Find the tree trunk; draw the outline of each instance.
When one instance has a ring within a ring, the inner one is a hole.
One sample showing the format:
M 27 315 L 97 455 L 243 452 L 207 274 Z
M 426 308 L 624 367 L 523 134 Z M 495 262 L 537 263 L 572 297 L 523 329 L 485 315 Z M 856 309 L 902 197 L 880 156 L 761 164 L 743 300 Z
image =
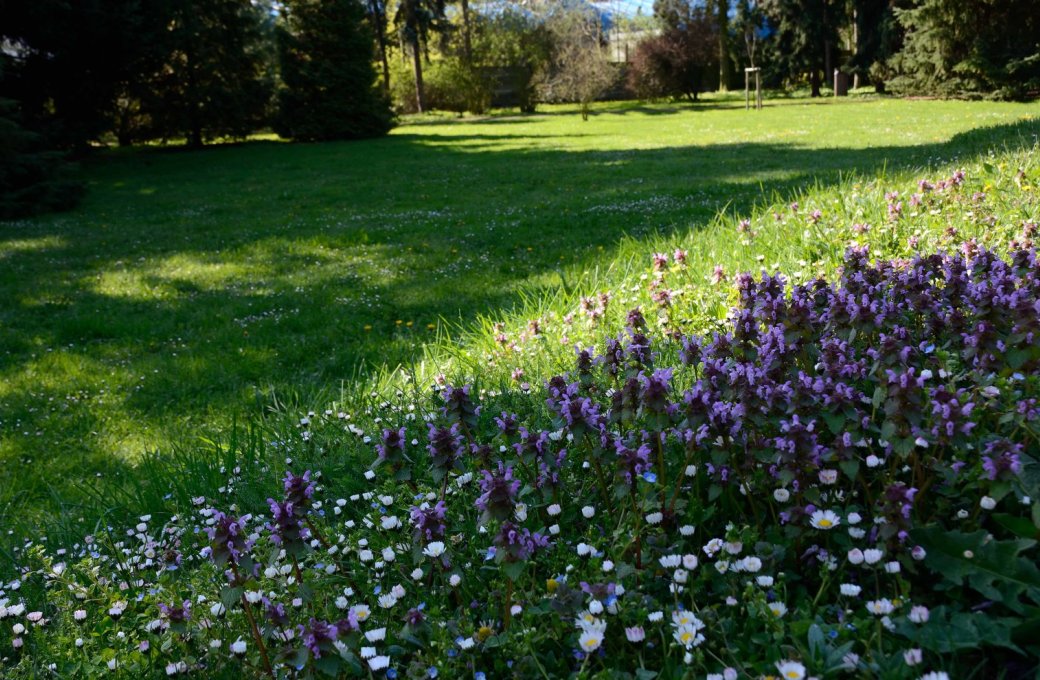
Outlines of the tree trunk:
M 853 79 L 852 87 L 855 89 L 860 87 L 860 71 L 862 66 L 858 61 L 860 55 L 859 32 L 859 21 L 858 8 L 853 5 L 852 41 L 852 52 L 857 61 Z
M 463 27 L 463 43 L 464 57 L 467 64 L 471 61 L 472 56 L 471 49 L 470 20 L 469 15 L 469 5 L 468 0 L 461 0 L 461 8 Z
M 425 101 L 422 68 L 422 57 L 418 39 L 417 37 L 412 43 L 413 65 L 413 69 L 415 85 L 417 111 L 422 114 L 425 110 Z
M 728 20 L 729 0 L 718 0 L 718 20 L 719 40 L 718 49 L 720 65 L 719 78 L 720 76 L 718 91 L 723 92 L 728 91 L 728 87 L 732 77 L 732 72 L 729 54 L 729 41 Z
M 823 57 L 824 65 L 824 78 L 829 82 L 829 86 L 833 86 L 834 72 L 832 54 L 833 50 L 830 41 L 824 41 L 824 53 Z
M 390 91 L 390 72 L 388 62 L 385 25 L 385 16 L 380 8 L 377 0 L 370 0 L 370 11 L 372 15 L 378 45 L 381 59 L 383 74 L 383 85 L 384 93 L 389 95 Z
M 810 79 L 811 85 L 811 97 L 821 97 L 821 82 L 819 69 L 817 67 L 813 67 L 811 73 Z

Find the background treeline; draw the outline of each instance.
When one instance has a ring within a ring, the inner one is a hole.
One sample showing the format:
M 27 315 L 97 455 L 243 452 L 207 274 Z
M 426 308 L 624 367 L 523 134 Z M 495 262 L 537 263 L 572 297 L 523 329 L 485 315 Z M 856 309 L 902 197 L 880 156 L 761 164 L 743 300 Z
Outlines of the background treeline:
M 182 142 L 195 147 L 216 139 L 237 139 L 266 128 L 299 141 L 379 136 L 391 128 L 394 113 L 436 110 L 483 112 L 493 105 L 509 105 L 531 113 L 539 102 L 579 102 L 586 116 L 590 101 L 609 97 L 690 98 L 708 90 L 742 87 L 744 67 L 760 66 L 766 87 L 808 87 L 815 96 L 828 89 L 835 69 L 849 75 L 854 84 L 902 94 L 1023 98 L 1040 91 L 1040 4 L 1035 0 L 656 0 L 644 11 L 634 11 L 631 0 L 0 0 L 0 218 L 74 204 L 78 191 L 62 178 L 63 158 L 79 155 L 97 143 Z

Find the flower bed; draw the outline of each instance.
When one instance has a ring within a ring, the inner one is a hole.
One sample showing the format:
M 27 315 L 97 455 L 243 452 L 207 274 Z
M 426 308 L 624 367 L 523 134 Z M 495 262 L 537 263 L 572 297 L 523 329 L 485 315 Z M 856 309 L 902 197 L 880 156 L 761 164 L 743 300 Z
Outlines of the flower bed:
M 639 309 L 629 313 L 627 332 L 577 354 L 574 370 L 529 393 L 479 396 L 467 386 L 440 389 L 434 401 L 378 413 L 382 431 L 372 442 L 366 492 L 338 499 L 323 493 L 320 471 L 285 475 L 283 495 L 262 507 L 215 506 L 199 497 L 194 510 L 160 523 L 147 516 L 125 533 L 99 531 L 69 550 L 28 549 L 22 575 L 0 593 L 2 665 L 8 675 L 80 677 L 96 674 L 229 676 L 558 677 L 574 673 L 612 677 L 821 677 L 840 674 L 915 678 L 1004 673 L 1013 678 L 1036 672 L 1040 623 L 1038 416 L 1040 412 L 1040 267 L 1035 250 L 1018 247 L 1006 258 L 968 246 L 965 255 L 928 255 L 909 261 L 871 263 L 865 248 L 850 248 L 838 282 L 813 281 L 789 289 L 780 276 L 740 276 L 728 332 L 705 337 L 650 331 Z

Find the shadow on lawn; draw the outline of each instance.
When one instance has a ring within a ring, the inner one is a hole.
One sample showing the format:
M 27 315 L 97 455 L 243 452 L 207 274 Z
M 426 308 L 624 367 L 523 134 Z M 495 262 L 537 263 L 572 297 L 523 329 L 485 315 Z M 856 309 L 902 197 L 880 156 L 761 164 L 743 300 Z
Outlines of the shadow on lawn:
M 827 184 L 853 171 L 866 175 L 983 153 L 997 144 L 1019 149 L 1034 143 L 1040 123 L 1030 120 L 962 133 L 943 143 L 858 149 L 812 149 L 776 143 L 747 143 L 623 150 L 572 151 L 495 144 L 504 140 L 551 135 L 400 135 L 365 142 L 313 145 L 254 143 L 196 153 L 123 153 L 100 159 L 90 171 L 92 190 L 84 207 L 70 215 L 0 225 L 0 254 L 12 249 L 0 270 L 0 414 L 0 447 L 9 487 L 0 489 L 0 503 L 57 505 L 51 489 L 65 497 L 73 485 L 100 472 L 115 482 L 131 473 L 126 457 L 264 410 L 273 391 L 309 393 L 364 372 L 366 367 L 409 361 L 433 334 L 426 327 L 442 318 L 462 322 L 515 303 L 520 289 L 550 285 L 554 270 L 579 270 L 607 258 L 620 237 L 686 229 L 709 221 L 723 205 L 731 212 L 746 212 L 767 193 L 788 194 L 813 182 Z

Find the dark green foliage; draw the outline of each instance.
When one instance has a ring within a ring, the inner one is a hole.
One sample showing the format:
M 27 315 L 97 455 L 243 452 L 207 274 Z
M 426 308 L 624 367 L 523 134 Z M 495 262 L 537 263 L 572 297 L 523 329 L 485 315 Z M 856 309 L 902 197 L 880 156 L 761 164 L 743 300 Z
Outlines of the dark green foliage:
M 852 0 L 853 13 L 852 20 L 856 37 L 851 53 L 842 68 L 849 73 L 870 77 L 878 92 L 883 92 L 891 74 L 885 63 L 901 46 L 902 32 L 895 17 L 895 3 L 891 0 Z
M 906 33 L 904 48 L 889 61 L 899 75 L 891 84 L 899 92 L 953 95 L 984 93 L 1007 98 L 1020 98 L 1040 91 L 1040 11 L 1035 0 L 918 0 L 912 7 L 896 11 L 899 23 Z
M 300 140 L 320 140 L 362 138 L 383 135 L 392 127 L 392 117 L 386 97 L 375 87 L 376 75 L 372 65 L 373 39 L 365 23 L 365 10 L 357 0 L 293 0 L 285 5 L 285 24 L 279 32 L 279 54 L 284 87 L 279 94 L 279 110 L 275 127 L 280 135 Z
M 796 82 L 807 76 L 814 96 L 820 96 L 822 83 L 828 80 L 835 64 L 836 48 L 838 41 L 838 28 L 843 24 L 846 15 L 844 5 L 834 0 L 763 0 L 761 5 L 775 30 L 771 43 L 771 53 L 765 60 L 771 70 L 791 81 Z
M 168 0 L 20 0 L 0 3 L 0 38 L 11 47 L 3 78 L 0 82 L 0 95 L 21 102 L 22 122 L 28 129 L 41 134 L 46 145 L 62 148 L 82 148 L 110 128 L 113 103 L 123 84 L 137 79 L 155 52 L 158 36 L 166 22 Z
M 204 2 L 173 0 L 167 33 L 163 38 L 167 49 L 162 67 L 149 80 L 143 104 L 152 121 L 156 136 L 164 138 L 184 136 L 193 147 L 218 137 L 244 137 L 264 124 L 271 99 L 270 59 L 266 49 L 268 38 L 267 16 L 262 8 L 248 0 L 208 0 Z
M 25 129 L 18 123 L 16 104 L 10 100 L 0 99 L 0 219 L 9 219 L 22 217 L 39 212 L 68 209 L 76 205 L 82 195 L 82 184 L 60 178 L 65 166 L 62 152 L 42 150 L 39 136 Z

